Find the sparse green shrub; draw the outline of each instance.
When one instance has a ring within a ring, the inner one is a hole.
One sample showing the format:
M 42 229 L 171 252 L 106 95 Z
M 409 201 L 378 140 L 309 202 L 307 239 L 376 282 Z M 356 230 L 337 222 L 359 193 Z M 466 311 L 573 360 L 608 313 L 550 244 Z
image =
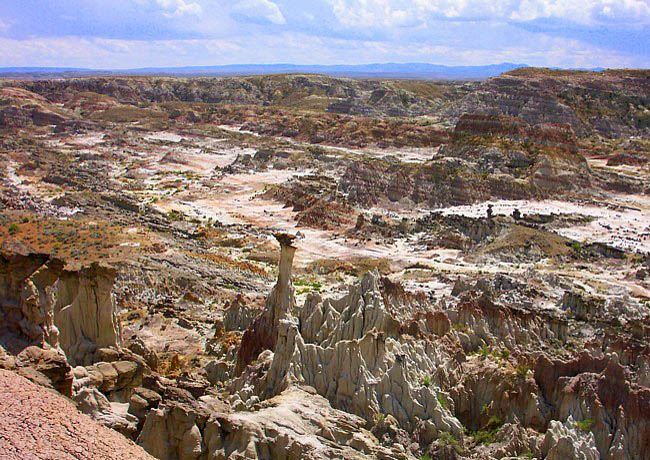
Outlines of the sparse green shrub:
M 594 423 L 595 423 L 593 419 L 591 419 L 587 418 L 587 419 L 582 420 L 574 423 L 575 427 L 584 432 L 590 432 L 593 427 Z
M 472 434 L 473 438 L 477 444 L 483 444 L 488 445 L 494 443 L 496 440 L 496 430 L 478 430 Z
M 11 224 L 8 229 L 8 233 L 11 235 L 13 235 L 17 233 L 18 231 L 18 226 L 15 224 Z
M 463 453 L 463 450 L 458 439 L 451 433 L 446 431 L 440 433 L 439 440 L 441 444 L 447 446 L 451 446 L 457 454 Z
M 467 326 L 467 325 L 460 323 L 456 323 L 452 325 L 452 327 L 453 329 L 460 332 L 468 332 L 469 330 L 469 328 Z
M 427 375 L 423 377 L 421 381 L 422 385 L 428 387 L 431 385 L 432 381 L 430 376 L 428 375 Z
M 453 434 L 447 431 L 444 431 L 440 433 L 440 439 L 444 444 L 449 445 L 454 445 L 458 443 L 458 441 Z
M 520 365 L 516 367 L 516 375 L 521 378 L 525 378 L 526 377 L 529 370 L 529 368 L 527 365 L 523 364 Z
M 496 442 L 496 437 L 498 432 L 502 425 L 501 420 L 496 416 L 492 416 L 489 420 L 487 424 L 484 429 L 475 432 L 471 434 L 477 444 L 484 444 L 488 445 Z
M 167 213 L 167 217 L 171 220 L 174 221 L 183 221 L 184 217 L 183 213 L 176 210 L 172 210 Z
M 487 426 L 488 427 L 495 427 L 500 428 L 501 424 L 502 424 L 501 420 L 498 416 L 494 415 L 493 416 L 492 415 L 488 421 Z
M 293 285 L 300 288 L 296 290 L 298 295 L 308 293 L 313 291 L 316 292 L 321 292 L 322 288 L 322 284 L 316 281 L 312 282 L 305 280 L 301 279 L 297 279 L 293 281 Z
M 486 344 L 479 349 L 478 354 L 481 358 L 482 359 L 484 359 L 488 357 L 490 353 L 490 350 L 488 346 Z
M 483 428 L 483 429 L 468 433 L 469 435 L 473 437 L 476 444 L 485 444 L 487 445 L 496 442 L 496 437 L 498 432 L 503 424 L 501 419 L 498 416 L 494 415 L 489 418 L 487 424 Z M 488 406 L 484 405 L 482 409 L 481 413 L 485 415 L 488 411 Z

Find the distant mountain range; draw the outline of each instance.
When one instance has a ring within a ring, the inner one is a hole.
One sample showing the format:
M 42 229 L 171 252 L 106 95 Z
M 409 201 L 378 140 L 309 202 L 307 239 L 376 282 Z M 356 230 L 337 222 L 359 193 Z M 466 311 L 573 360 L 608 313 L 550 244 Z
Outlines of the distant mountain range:
M 383 64 L 351 65 L 323 65 L 265 64 L 181 67 L 170 67 L 111 70 L 76 68 L 36 67 L 12 67 L 0 68 L 0 78 L 55 78 L 81 76 L 121 75 L 196 76 L 234 76 L 295 73 L 312 73 L 336 76 L 363 78 L 410 78 L 475 80 L 488 78 L 526 65 L 506 63 L 482 66 L 449 66 L 419 63 L 387 63 Z
M 91 76 L 141 75 L 150 76 L 184 76 L 189 77 L 206 76 L 236 76 L 295 73 L 313 73 L 341 77 L 364 78 L 409 78 L 455 80 L 479 80 L 489 78 L 517 68 L 528 67 L 524 64 L 505 63 L 481 66 L 450 66 L 420 63 L 386 63 L 382 64 L 346 65 L 245 64 L 239 65 L 146 68 L 113 70 L 74 68 L 39 67 L 10 67 L 0 68 L 0 78 L 31 79 L 57 78 Z M 597 71 L 604 69 L 588 69 Z

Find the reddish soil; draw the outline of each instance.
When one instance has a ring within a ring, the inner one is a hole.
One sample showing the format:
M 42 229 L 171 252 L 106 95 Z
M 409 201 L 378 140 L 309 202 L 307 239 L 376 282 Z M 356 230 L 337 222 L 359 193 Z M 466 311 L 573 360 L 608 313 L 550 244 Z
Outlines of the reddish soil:
M 101 425 L 77 410 L 71 402 L 53 392 L 44 389 L 12 372 L 0 370 L 0 449 L 0 459 L 5 460 L 71 460 L 75 459 L 112 460 L 153 460 L 144 450 L 115 431 Z

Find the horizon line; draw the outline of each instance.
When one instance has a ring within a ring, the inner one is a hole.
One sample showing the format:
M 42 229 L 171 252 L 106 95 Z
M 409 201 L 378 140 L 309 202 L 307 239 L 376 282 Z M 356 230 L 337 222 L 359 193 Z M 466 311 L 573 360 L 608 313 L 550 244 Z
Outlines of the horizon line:
M 192 70 L 237 68 L 248 67 L 269 68 L 276 67 L 299 68 L 321 68 L 325 69 L 348 68 L 381 67 L 392 66 L 396 67 L 423 66 L 438 67 L 444 69 L 485 69 L 495 67 L 512 67 L 512 70 L 519 68 L 533 68 L 559 70 L 601 71 L 609 68 L 602 67 L 589 67 L 532 66 L 522 63 L 503 62 L 488 64 L 479 64 L 475 65 L 467 64 L 450 65 L 415 61 L 417 62 L 380 62 L 345 64 L 306 64 L 284 63 L 253 63 L 194 65 L 185 65 L 169 66 L 165 65 L 147 66 L 135 68 L 94 68 L 88 67 L 35 65 L 27 66 L 16 66 L 6 65 L 0 67 L 0 72 L 10 71 L 21 72 L 55 71 L 62 72 L 68 71 L 111 72 L 125 72 L 187 69 Z M 643 70 L 643 67 L 624 67 L 620 69 L 632 69 Z M 390 71 L 381 69 L 373 69 L 377 71 Z

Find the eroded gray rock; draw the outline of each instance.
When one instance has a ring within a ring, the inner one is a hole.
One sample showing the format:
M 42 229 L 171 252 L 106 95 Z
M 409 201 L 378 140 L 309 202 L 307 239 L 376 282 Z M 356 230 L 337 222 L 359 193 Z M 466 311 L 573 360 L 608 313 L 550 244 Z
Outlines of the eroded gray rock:
M 593 434 L 589 432 L 581 432 L 575 425 L 573 418 L 569 417 L 565 423 L 558 421 L 551 421 L 543 442 L 541 450 L 547 460 L 598 460 L 600 455 L 596 447 Z
M 77 270 L 67 270 L 62 262 L 44 255 L 3 251 L 0 260 L 0 310 L 3 314 L 5 334 L 11 336 L 15 346 L 22 348 L 28 345 L 61 347 L 71 365 L 92 364 L 97 349 L 110 347 L 121 348 L 121 333 L 115 305 L 112 296 L 112 288 L 116 274 L 115 270 L 95 265 Z

